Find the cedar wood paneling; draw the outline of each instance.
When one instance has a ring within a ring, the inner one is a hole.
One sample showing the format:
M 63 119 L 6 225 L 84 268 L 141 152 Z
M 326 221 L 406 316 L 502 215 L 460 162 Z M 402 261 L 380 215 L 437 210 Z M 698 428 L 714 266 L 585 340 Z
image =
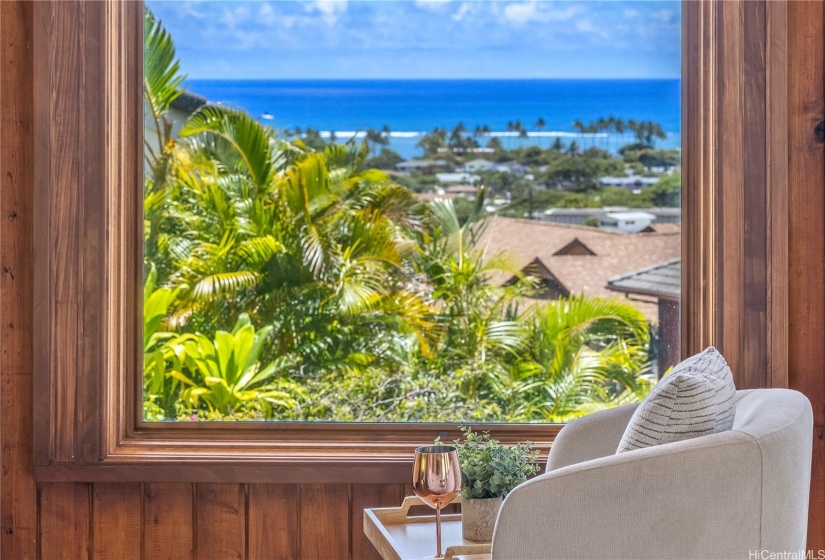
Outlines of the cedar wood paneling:
M 788 386 L 806 394 L 812 402 L 814 414 L 814 437 L 809 524 L 809 546 L 817 550 L 825 550 L 825 189 L 822 182 L 825 177 L 825 143 L 818 141 L 812 132 L 825 113 L 825 2 L 800 2 L 788 13 L 789 28 L 793 30 L 788 47 L 789 107 L 789 175 L 788 284 L 789 348 Z
M 376 555 L 359 531 L 363 506 L 394 504 L 408 490 L 405 485 L 233 484 L 137 484 L 35 483 L 32 477 L 32 378 L 34 357 L 32 350 L 33 265 L 32 250 L 34 189 L 32 110 L 34 92 L 31 49 L 35 33 L 31 5 L 22 1 L 0 1 L 0 60 L 3 79 L 0 87 L 2 168 L 0 198 L 0 416 L 0 511 L 0 555 L 8 559 L 105 558 L 368 558 Z M 825 550 L 825 356 L 825 162 L 822 145 L 810 135 L 814 125 L 823 117 L 825 90 L 823 79 L 825 4 L 814 2 L 788 3 L 787 18 L 791 32 L 788 47 L 788 280 L 788 385 L 806 393 L 813 402 L 816 421 L 809 546 Z M 759 54 L 765 45 L 734 37 L 723 47 L 742 50 L 720 106 L 740 114 L 756 114 L 754 124 L 730 132 L 748 146 L 733 157 L 751 163 L 765 147 L 766 124 L 759 116 L 764 86 L 749 74 L 767 63 Z M 755 290 L 756 294 L 764 294 L 766 256 L 761 250 L 741 256 L 744 239 L 764 237 L 765 193 L 749 201 L 742 190 L 731 190 L 723 204 L 737 204 L 748 216 L 741 231 L 726 231 L 722 241 L 738 262 L 731 289 Z M 723 8 L 720 25 L 728 18 L 743 18 L 748 26 L 771 29 L 764 3 L 740 2 Z M 64 294 L 60 320 L 95 321 L 94 308 L 77 315 L 83 293 Z M 759 295 L 735 324 L 765 330 L 763 296 Z M 729 341 L 742 364 L 760 369 L 764 355 L 749 351 L 750 338 Z M 728 172 L 725 179 L 743 186 L 771 171 L 756 166 Z M 85 114 L 83 130 L 95 129 L 92 107 L 74 107 L 61 116 L 75 123 Z M 63 23 L 81 28 L 98 24 L 66 4 L 72 18 Z M 95 442 L 84 441 L 80 431 L 72 447 L 93 457 Z M 94 258 L 77 240 L 66 240 L 65 250 Z M 54 169 L 71 175 L 80 161 L 57 162 Z M 68 88 L 76 77 L 64 76 Z M 77 212 L 95 212 L 92 207 Z

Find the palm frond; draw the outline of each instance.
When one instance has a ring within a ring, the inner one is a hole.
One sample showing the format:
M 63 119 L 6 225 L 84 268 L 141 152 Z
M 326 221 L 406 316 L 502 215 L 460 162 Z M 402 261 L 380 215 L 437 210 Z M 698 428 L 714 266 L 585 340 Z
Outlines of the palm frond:
M 263 188 L 272 180 L 275 170 L 275 155 L 272 151 L 271 133 L 262 125 L 246 113 L 220 106 L 209 105 L 196 112 L 181 129 L 180 134 L 183 138 L 200 135 L 225 140 L 242 160 L 245 168 L 253 181 L 259 188 Z
M 163 114 L 167 111 L 174 100 L 181 95 L 184 76 L 180 74 L 180 65 L 171 36 L 149 8 L 144 8 L 144 89 L 145 99 L 156 121 L 159 122 Z
M 196 299 L 210 300 L 215 298 L 224 297 L 255 286 L 260 281 L 260 274 L 249 271 L 235 271 L 212 274 L 201 278 L 195 285 L 192 290 L 192 297 Z

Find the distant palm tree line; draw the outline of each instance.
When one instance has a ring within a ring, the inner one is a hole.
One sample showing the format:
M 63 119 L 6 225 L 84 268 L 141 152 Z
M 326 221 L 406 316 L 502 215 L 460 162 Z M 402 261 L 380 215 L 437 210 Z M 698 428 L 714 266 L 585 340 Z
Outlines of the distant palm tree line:
M 632 140 L 649 147 L 654 147 L 656 141 L 668 138 L 661 124 L 651 120 L 639 121 L 632 119 L 625 120 L 611 115 L 586 123 L 577 119 L 572 124 L 572 128 L 581 136 L 589 135 L 591 147 L 596 145 L 595 135 L 601 133 L 614 133 L 620 135 L 626 141 L 631 139 L 625 137 L 632 133 Z M 434 154 L 448 149 L 454 153 L 460 153 L 481 147 L 480 139 L 491 135 L 493 131 L 489 125 L 476 125 L 471 134 L 463 122 L 459 122 L 450 130 L 438 126 L 422 137 L 418 144 L 427 154 Z M 366 128 L 364 136 L 371 150 L 389 145 L 391 128 L 385 124 L 381 129 Z M 507 121 L 505 130 L 511 138 L 516 137 L 522 139 L 530 137 L 528 130 L 521 120 Z M 304 130 L 299 126 L 287 132 L 290 136 L 321 139 L 320 132 L 309 126 Z M 538 117 L 531 130 L 537 132 L 543 132 L 548 128 L 544 118 Z M 487 148 L 504 149 L 501 141 L 494 137 L 488 140 Z M 563 142 L 557 136 L 550 148 L 560 151 L 565 149 Z M 578 144 L 574 141 L 566 147 L 568 152 L 575 153 L 579 150 Z M 334 144 L 338 141 L 333 130 L 328 139 L 329 144 Z M 344 143 L 354 142 L 354 138 L 347 138 Z M 605 136 L 601 139 L 606 144 L 609 139 Z

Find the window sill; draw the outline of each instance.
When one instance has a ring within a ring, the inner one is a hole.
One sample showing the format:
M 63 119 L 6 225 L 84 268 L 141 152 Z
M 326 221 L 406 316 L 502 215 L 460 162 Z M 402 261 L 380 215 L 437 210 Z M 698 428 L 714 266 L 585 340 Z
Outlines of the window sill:
M 57 462 L 33 467 L 35 479 L 40 482 L 172 482 L 201 483 L 219 482 L 288 483 L 364 483 L 389 484 L 410 482 L 414 448 L 431 443 L 440 434 L 445 441 L 456 439 L 461 435 L 454 425 L 436 424 L 397 425 L 393 424 L 348 425 L 344 424 L 278 424 L 262 430 L 260 424 L 142 424 L 122 441 L 111 446 L 105 457 L 97 462 L 84 464 Z M 540 454 L 539 462 L 544 464 L 552 442 L 563 426 L 559 424 L 517 424 L 509 425 L 474 426 L 475 431 L 488 429 L 494 437 L 507 444 L 531 440 Z

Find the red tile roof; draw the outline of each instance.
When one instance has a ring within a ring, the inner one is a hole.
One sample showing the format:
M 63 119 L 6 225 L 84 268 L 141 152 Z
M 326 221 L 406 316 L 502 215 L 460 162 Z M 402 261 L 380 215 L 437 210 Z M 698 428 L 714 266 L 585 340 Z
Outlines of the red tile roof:
M 489 219 L 479 242 L 480 247 L 487 246 L 487 253 L 491 255 L 504 251 L 509 255 L 518 269 L 522 269 L 537 257 L 566 289 L 575 294 L 582 293 L 593 296 L 617 297 L 616 293 L 605 288 L 609 279 L 620 276 L 676 258 L 681 257 L 680 228 L 674 224 L 667 224 L 666 232 L 629 234 L 590 227 L 520 219 L 506 218 L 496 216 Z M 587 246 L 596 255 L 554 255 L 576 239 Z M 658 320 L 657 307 L 655 303 L 632 301 L 652 321 Z M 503 282 L 509 279 L 510 275 L 501 275 L 493 280 Z

